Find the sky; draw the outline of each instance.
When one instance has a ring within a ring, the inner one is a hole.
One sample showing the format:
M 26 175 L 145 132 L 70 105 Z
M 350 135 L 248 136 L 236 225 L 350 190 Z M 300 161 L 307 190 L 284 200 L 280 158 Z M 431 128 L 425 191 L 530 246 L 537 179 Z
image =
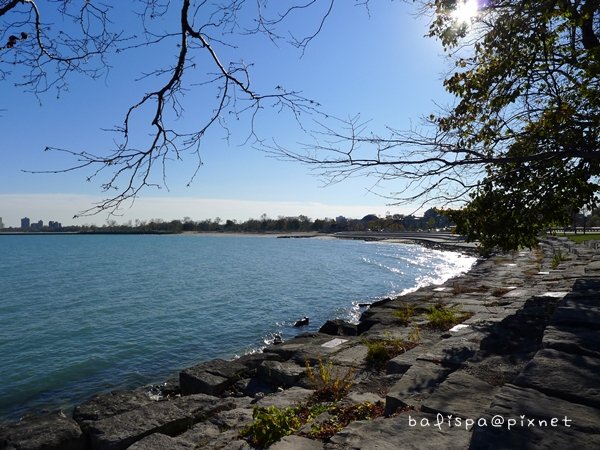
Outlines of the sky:
M 402 130 L 417 125 L 422 117 L 453 101 L 441 85 L 448 66 L 439 42 L 426 37 L 428 18 L 418 16 L 413 2 L 385 1 L 370 2 L 369 11 L 351 1 L 337 2 L 323 29 L 303 52 L 285 44 L 275 45 L 267 39 L 255 37 L 230 37 L 238 47 L 220 47 L 222 59 L 234 58 L 253 63 L 252 82 L 263 91 L 281 84 L 319 102 L 326 113 L 344 118 L 360 115 L 376 133 L 388 126 Z M 21 217 L 27 216 L 33 221 L 58 221 L 64 224 L 103 224 L 108 219 L 105 213 L 73 219 L 75 215 L 102 199 L 101 179 L 86 180 L 91 171 L 82 170 L 58 174 L 26 172 L 55 170 L 68 167 L 75 162 L 65 154 L 43 151 L 48 146 L 103 153 L 113 144 L 114 135 L 106 130 L 120 124 L 128 107 L 138 101 L 146 91 L 158 85 L 157 76 L 139 80 L 140 74 L 171 62 L 178 48 L 166 41 L 160 48 L 119 53 L 108 58 L 111 68 L 106 76 L 96 81 L 74 73 L 69 79 L 69 89 L 57 96 L 53 90 L 37 97 L 14 85 L 19 81 L 19 68 L 0 82 L 0 216 L 5 226 L 19 226 Z M 400 189 L 403 181 L 395 180 L 379 186 L 373 177 L 357 177 L 330 186 L 303 164 L 271 158 L 246 140 L 250 128 L 248 116 L 230 120 L 229 140 L 217 126 L 207 134 L 201 148 L 203 165 L 192 183 L 188 185 L 197 161 L 190 155 L 167 164 L 166 187 L 145 189 L 132 205 L 127 202 L 115 221 L 158 218 L 169 220 L 189 217 L 195 220 L 214 218 L 245 220 L 266 214 L 270 217 L 304 215 L 314 219 L 341 215 L 358 218 L 368 214 L 406 214 L 414 211 L 417 205 L 391 206 L 385 196 Z M 255 127 L 266 141 L 281 143 L 294 150 L 310 140 L 289 116 L 272 110 L 261 111 Z M 196 119 L 206 113 L 210 98 L 200 85 L 202 72 L 191 72 L 184 115 L 176 124 L 183 129 L 193 127 Z M 295 30 L 311 30 L 318 19 L 316 15 L 298 15 L 288 25 Z M 42 15 L 61 27 L 60 18 L 52 11 L 50 2 L 41 2 Z M 128 27 L 133 16 L 120 12 L 114 26 Z M 169 31 L 174 25 L 167 16 L 160 26 Z M 140 129 L 151 119 L 141 116 Z M 316 127 L 312 117 L 305 122 Z M 156 179 L 161 182 L 160 170 Z

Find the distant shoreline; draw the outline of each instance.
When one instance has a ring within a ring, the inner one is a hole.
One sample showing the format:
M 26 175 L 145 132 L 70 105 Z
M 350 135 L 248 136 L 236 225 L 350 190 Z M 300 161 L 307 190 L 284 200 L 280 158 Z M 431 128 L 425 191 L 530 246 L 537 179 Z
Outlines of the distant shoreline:
M 159 230 L 120 231 L 101 230 L 95 231 L 50 232 L 46 231 L 14 232 L 0 232 L 0 235 L 14 236 L 67 235 L 73 236 L 92 235 L 171 235 L 204 236 L 251 237 L 270 237 L 291 239 L 304 238 L 357 240 L 395 243 L 414 244 L 435 249 L 468 253 L 474 255 L 480 255 L 477 243 L 466 242 L 462 237 L 448 232 L 426 231 L 390 232 L 374 232 L 350 231 L 333 233 L 269 231 L 264 232 L 216 231 L 163 231 Z

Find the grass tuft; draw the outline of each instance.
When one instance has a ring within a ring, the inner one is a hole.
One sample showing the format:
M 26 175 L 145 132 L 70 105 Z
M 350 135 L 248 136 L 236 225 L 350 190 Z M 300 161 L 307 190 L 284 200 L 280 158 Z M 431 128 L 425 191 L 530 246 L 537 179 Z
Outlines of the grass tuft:
M 472 313 L 462 312 L 458 306 L 448 307 L 441 305 L 431 306 L 426 315 L 430 327 L 436 329 L 445 331 L 466 320 L 472 316 Z
M 393 316 L 397 318 L 403 326 L 407 326 L 410 320 L 415 314 L 415 310 L 414 306 L 410 305 L 403 305 L 403 307 L 393 312 Z

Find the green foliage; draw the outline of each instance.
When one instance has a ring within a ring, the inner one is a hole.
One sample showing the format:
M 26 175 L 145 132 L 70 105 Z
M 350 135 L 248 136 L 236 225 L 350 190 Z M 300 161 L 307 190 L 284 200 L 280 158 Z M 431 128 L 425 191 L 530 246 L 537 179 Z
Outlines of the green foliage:
M 353 382 L 354 372 L 354 368 L 348 368 L 344 371 L 334 366 L 330 360 L 326 364 L 319 358 L 316 369 L 310 366 L 308 359 L 305 363 L 307 372 L 307 376 L 314 386 L 315 391 L 313 395 L 313 400 L 321 402 L 325 401 L 330 402 L 337 401 L 345 397 L 352 386 Z
M 255 407 L 253 411 L 253 422 L 242 430 L 240 435 L 249 438 L 249 442 L 253 445 L 260 448 L 264 448 L 269 446 L 283 437 L 292 434 L 304 424 L 299 417 L 300 407 L 290 407 L 281 409 L 275 406 L 269 407 Z
M 560 249 L 558 249 L 554 254 L 554 255 L 550 264 L 551 269 L 555 269 L 559 266 L 561 262 L 568 260 L 568 258 L 564 255 Z
M 413 344 L 417 345 L 416 344 L 420 343 L 421 339 L 420 327 L 416 325 L 414 326 L 413 326 L 409 332 L 408 337 L 408 339 L 409 343 Z
M 429 308 L 428 312 L 426 314 L 430 327 L 441 330 L 447 330 L 469 318 L 472 314 L 464 312 L 461 312 L 460 308 L 456 306 L 452 307 L 446 307 L 442 305 L 437 305 Z
M 390 336 L 387 336 L 382 339 L 373 339 L 362 341 L 368 350 L 366 360 L 368 368 L 379 370 L 385 367 L 386 363 L 391 359 L 415 347 L 418 342 L 406 342 L 401 338 L 394 338 Z
M 375 404 L 368 402 L 362 402 L 364 403 L 346 406 L 337 406 L 328 411 L 332 416 L 332 418 L 313 425 L 309 434 L 310 438 L 324 440 L 328 439 L 348 425 L 351 422 L 358 420 L 371 420 L 384 414 L 384 406 L 380 401 Z
M 393 316 L 399 319 L 402 325 L 406 326 L 409 322 L 410 318 L 414 316 L 415 311 L 414 306 L 406 304 L 404 306 L 399 309 L 393 312 Z
M 436 12 L 430 28 L 430 36 L 436 36 L 450 52 L 459 47 L 455 71 L 444 82 L 446 89 L 458 98 L 456 105 L 444 116 L 432 117 L 448 156 L 455 155 L 449 168 L 479 164 L 486 169 L 472 186 L 462 180 L 464 187 L 475 187 L 465 209 L 450 212 L 449 216 L 457 224 L 457 232 L 480 242 L 485 249 L 499 248 L 507 250 L 534 246 L 540 233 L 551 226 L 567 224 L 580 208 L 596 204 L 600 171 L 600 99 L 600 3 L 591 1 L 573 2 L 515 2 L 511 0 L 497 0 L 492 3 L 480 3 L 479 15 L 472 26 L 457 23 L 451 15 L 459 0 L 435 0 L 427 5 Z

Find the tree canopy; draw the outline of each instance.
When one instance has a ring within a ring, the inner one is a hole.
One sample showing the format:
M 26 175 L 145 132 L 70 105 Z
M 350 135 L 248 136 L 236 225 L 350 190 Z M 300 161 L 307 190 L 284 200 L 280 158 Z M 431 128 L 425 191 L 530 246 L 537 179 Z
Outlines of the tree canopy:
M 466 161 L 472 159 L 485 162 L 486 174 L 474 187 L 468 207 L 451 214 L 461 231 L 489 246 L 497 245 L 505 249 L 534 244 L 538 233 L 551 225 L 568 223 L 573 213 L 594 203 L 598 187 L 599 164 L 600 84 L 600 1 L 554 1 L 542 2 L 494 0 L 485 4 L 471 32 L 464 28 L 455 33 L 443 14 L 432 24 L 431 34 L 440 37 L 445 46 L 455 48 L 466 41 L 467 54 L 456 58 L 457 69 L 445 82 L 446 88 L 460 99 L 449 114 L 435 119 L 438 129 L 450 135 L 449 144 Z M 446 2 L 437 2 L 438 11 Z
M 319 167 L 323 175 L 334 181 L 359 173 L 374 173 L 384 180 L 408 180 L 402 191 L 391 196 L 399 202 L 431 201 L 443 204 L 457 225 L 457 231 L 479 241 L 487 248 L 498 246 L 504 250 L 534 245 L 540 232 L 550 226 L 568 222 L 572 214 L 585 206 L 593 206 L 598 188 L 599 162 L 600 84 L 600 2 L 593 0 L 554 1 L 500 0 L 434 0 L 421 5 L 423 13 L 432 15 L 429 35 L 441 41 L 454 65 L 444 82 L 446 89 L 457 98 L 455 104 L 426 118 L 422 127 L 406 131 L 389 128 L 389 135 L 381 136 L 372 134 L 367 123 L 357 117 L 338 126 L 325 125 L 316 135 L 317 144 L 308 146 L 312 151 L 304 153 L 278 147 L 273 150 L 286 157 Z M 466 3 L 471 3 L 472 17 L 458 17 L 455 11 Z

